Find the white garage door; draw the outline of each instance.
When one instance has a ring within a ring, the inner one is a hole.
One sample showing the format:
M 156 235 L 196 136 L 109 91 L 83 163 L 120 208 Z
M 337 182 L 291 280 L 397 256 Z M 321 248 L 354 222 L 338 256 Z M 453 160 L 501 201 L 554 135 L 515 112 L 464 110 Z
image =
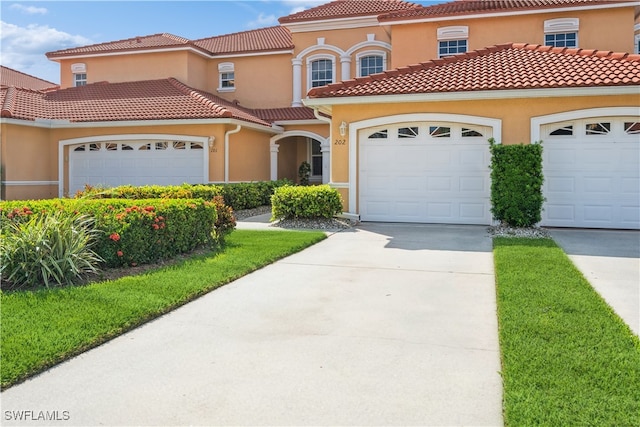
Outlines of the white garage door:
M 545 202 L 542 224 L 547 226 L 568 227 L 640 229 L 640 118 L 621 118 L 603 117 L 544 125 L 541 133 L 543 140 L 543 163 L 545 180 L 544 189 Z
M 122 141 L 89 143 L 69 146 L 69 193 L 72 194 L 84 188 L 85 184 L 96 186 L 113 187 L 121 185 L 177 185 L 185 183 L 204 183 L 204 159 L 205 151 L 202 143 L 183 141 L 147 141 Z
M 363 221 L 409 222 L 467 224 L 490 224 L 490 181 L 489 172 L 490 156 L 488 140 L 491 136 L 491 128 L 455 123 L 428 123 L 412 123 L 378 127 L 359 131 L 359 146 L 359 200 L 360 216 Z

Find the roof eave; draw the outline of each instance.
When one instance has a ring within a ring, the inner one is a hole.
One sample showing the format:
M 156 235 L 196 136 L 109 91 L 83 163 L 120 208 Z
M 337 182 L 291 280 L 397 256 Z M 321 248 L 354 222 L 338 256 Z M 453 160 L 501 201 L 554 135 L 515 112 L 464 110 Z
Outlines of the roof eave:
M 474 19 L 534 14 L 547 13 L 570 12 L 578 10 L 594 10 L 615 8 L 640 6 L 640 1 L 634 2 L 614 2 L 605 4 L 589 5 L 580 5 L 564 7 L 552 7 L 522 10 L 515 10 L 500 12 L 493 11 L 470 13 L 463 13 L 435 16 L 419 17 L 391 18 L 387 19 L 383 15 L 378 18 L 380 25 L 387 25 L 391 26 L 395 25 L 412 24 L 467 19 Z
M 303 104 L 311 108 L 331 107 L 335 105 L 370 104 L 419 102 L 462 101 L 504 99 L 543 98 L 549 98 L 571 96 L 599 96 L 622 95 L 637 95 L 640 91 L 640 85 L 620 85 L 616 86 L 598 86 L 576 87 L 546 88 L 515 89 L 445 92 L 408 94 L 358 96 L 303 98 Z

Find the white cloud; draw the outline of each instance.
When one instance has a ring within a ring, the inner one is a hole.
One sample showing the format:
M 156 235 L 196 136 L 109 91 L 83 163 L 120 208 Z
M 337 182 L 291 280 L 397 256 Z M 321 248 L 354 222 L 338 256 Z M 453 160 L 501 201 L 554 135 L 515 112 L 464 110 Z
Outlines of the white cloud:
M 246 25 L 250 28 L 257 28 L 273 26 L 278 24 L 278 18 L 274 14 L 266 15 L 263 13 L 259 13 L 259 14 L 255 21 L 251 21 Z
M 328 2 L 327 0 L 284 0 L 283 3 L 287 6 L 291 7 L 290 15 L 291 14 L 297 13 L 307 9 L 315 7 Z
M 33 15 L 34 14 L 45 14 L 49 11 L 45 8 L 41 7 L 30 6 L 26 6 L 21 4 L 12 4 L 9 9 L 17 10 L 27 14 Z
M 0 21 L 0 43 L 2 47 L 0 54 L 0 64 L 56 83 L 59 79 L 58 65 L 48 60 L 45 55 L 46 52 L 64 49 L 76 46 L 91 44 L 91 40 L 79 35 L 73 35 L 45 26 L 33 24 L 23 27 Z

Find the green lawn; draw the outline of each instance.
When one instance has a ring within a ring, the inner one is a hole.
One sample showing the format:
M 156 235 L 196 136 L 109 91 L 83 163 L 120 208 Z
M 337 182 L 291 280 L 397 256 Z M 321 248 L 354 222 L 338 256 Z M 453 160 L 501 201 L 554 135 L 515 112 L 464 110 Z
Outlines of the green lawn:
M 222 285 L 324 239 L 326 234 L 318 232 L 236 230 L 229 236 L 223 250 L 190 259 L 179 264 L 140 275 L 78 287 L 72 287 L 23 292 L 3 293 L 1 299 L 1 383 L 4 388 L 70 357 L 104 342 Z
M 640 426 L 640 341 L 595 291 L 558 246 L 549 239 L 494 238 L 494 246 L 500 341 L 502 357 L 504 392 L 504 418 L 506 426 Z

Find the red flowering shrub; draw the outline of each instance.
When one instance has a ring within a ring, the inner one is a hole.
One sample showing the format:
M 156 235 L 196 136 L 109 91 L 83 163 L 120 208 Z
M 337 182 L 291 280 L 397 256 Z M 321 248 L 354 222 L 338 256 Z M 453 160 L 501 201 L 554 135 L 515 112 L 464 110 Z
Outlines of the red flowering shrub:
M 198 199 L 164 199 L 142 200 L 112 199 L 100 200 L 55 199 L 36 201 L 16 201 L 0 202 L 0 227 L 42 213 L 59 211 L 76 212 L 91 216 L 95 219 L 95 228 L 101 231 L 94 248 L 95 252 L 111 267 L 148 263 L 173 257 L 178 254 L 187 252 L 204 245 L 212 244 L 217 235 L 215 228 L 217 217 L 215 204 Z

